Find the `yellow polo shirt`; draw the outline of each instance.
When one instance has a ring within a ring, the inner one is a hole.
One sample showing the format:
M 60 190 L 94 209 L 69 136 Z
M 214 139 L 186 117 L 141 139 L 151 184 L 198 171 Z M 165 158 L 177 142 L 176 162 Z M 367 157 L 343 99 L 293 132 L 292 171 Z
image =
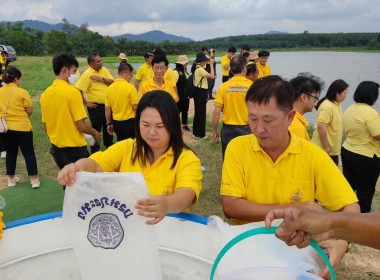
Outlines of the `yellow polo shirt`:
M 105 106 L 111 107 L 113 119 L 119 121 L 127 120 L 131 118 L 135 118 L 135 112 L 132 108 L 132 105 L 137 105 L 139 100 L 138 101 L 137 91 L 135 87 L 122 78 L 117 78 L 107 89 L 105 95 Z
M 267 64 L 264 65 L 264 66 L 259 62 L 255 65 L 257 66 L 259 71 L 258 78 L 260 78 L 271 75 L 271 70 L 269 65 Z
M 248 113 L 247 106 L 245 100 L 246 95 L 247 91 L 252 84 L 252 82 L 245 77 L 238 76 L 234 76 L 228 81 L 220 85 L 216 96 L 214 105 L 219 108 L 223 108 L 223 117 L 221 121 L 225 124 L 232 125 L 248 125 Z
M 175 87 L 176 85 L 176 81 L 174 71 L 169 67 L 168 66 L 167 70 L 164 75 L 164 79 L 166 79 L 170 81 Z M 147 79 L 153 78 L 154 76 L 153 68 L 151 67 L 149 71 L 149 73 Z
M 306 128 L 308 124 L 308 122 L 304 117 L 303 115 L 296 111 L 296 113 L 290 126 L 289 125 L 289 130 L 294 134 L 306 140 L 310 141 L 310 138 Z
M 140 97 L 141 97 L 146 93 L 153 90 L 162 90 L 168 92 L 173 98 L 176 102 L 178 101 L 178 97 L 175 91 L 174 90 L 172 83 L 164 78 L 164 84 L 160 87 L 154 82 L 153 78 L 148 79 L 150 80 L 145 81 L 142 85 L 140 89 Z
M 342 173 L 327 154 L 313 144 L 290 133 L 291 139 L 287 148 L 274 163 L 262 148 L 254 135 L 241 136 L 232 140 L 227 147 L 223 166 L 221 188 L 221 195 L 243 198 L 251 202 L 263 204 L 294 204 L 302 202 L 318 200 L 330 211 L 336 211 L 348 205 L 358 201 L 355 194 Z M 233 224 L 241 224 L 249 222 L 234 219 Z
M 113 79 L 113 78 L 109 71 L 104 67 L 101 68 L 99 72 L 89 67 L 80 77 L 78 81 L 76 82 L 75 87 L 80 90 L 86 93 L 88 101 L 100 104 L 105 104 L 105 92 L 108 86 L 102 82 L 95 82 L 91 80 L 90 76 L 95 75 L 99 76 L 106 79 Z
M 194 78 L 194 84 L 197 88 L 197 85 L 199 88 L 208 89 L 208 84 L 207 77 L 205 77 L 208 73 L 205 69 L 204 67 L 197 66 L 195 71 Z M 201 78 L 203 77 L 203 79 Z M 202 81 L 200 80 L 202 79 Z M 201 84 L 200 82 L 201 81 Z
M 137 71 L 135 79 L 138 80 L 140 80 L 140 85 L 148 79 L 149 72 L 151 71 L 152 67 L 151 67 L 145 63 L 139 67 Z
M 66 81 L 60 80 L 54 80 L 51 86 L 46 89 L 41 96 L 40 101 L 41 106 L 42 122 L 46 124 L 47 133 L 50 139 L 50 142 L 56 146 L 61 148 L 68 147 L 82 147 L 87 145 L 84 134 L 77 129 L 76 122 L 77 121 L 87 118 L 87 114 L 84 108 L 82 96 L 79 90 L 70 85 Z
M 201 165 L 200 161 L 192 151 L 184 149 L 179 157 L 174 169 L 170 169 L 173 162 L 174 154 L 171 148 L 155 162 L 151 167 L 149 163 L 142 167 L 138 160 L 132 163 L 132 157 L 136 140 L 134 139 L 128 139 L 116 143 L 103 152 L 98 152 L 89 157 L 97 162 L 104 172 L 141 172 L 143 175 L 151 195 L 170 195 L 180 188 L 190 188 L 194 190 L 197 198 L 198 199 L 202 186 L 202 181 Z
M 0 53 L 0 58 L 1 68 L 2 66 L 1 70 L 5 70 L 5 64 L 6 64 L 3 59 L 2 55 Z
M 24 109 L 27 107 L 33 107 L 31 98 L 27 90 L 20 88 L 14 83 L 4 84 L 4 85 L 0 90 L 0 116 L 3 117 L 8 102 L 9 94 L 11 94 L 7 111 L 5 118 L 9 130 L 20 131 L 32 131 L 32 126 L 29 117 Z
M 327 99 L 318 107 L 317 113 L 317 119 L 316 123 L 315 128 L 311 142 L 312 142 L 322 148 L 322 144 L 320 139 L 319 132 L 317 128 L 317 124 L 320 123 L 327 124 L 327 136 L 329 145 L 331 150 L 330 155 L 340 155 L 342 141 L 343 131 L 343 115 L 340 102 L 331 101 Z
M 224 55 L 221 60 L 221 64 L 222 76 L 229 76 L 230 67 L 227 69 L 224 68 L 224 65 L 228 64 L 228 62 L 229 64 L 231 59 L 226 55 Z
M 362 103 L 357 103 L 350 106 L 345 112 L 343 116 L 343 125 L 347 138 L 343 145 L 344 148 L 352 152 L 371 158 L 375 155 L 380 158 L 380 152 L 379 141 L 372 137 L 375 136 L 380 135 L 380 116 L 378 112 L 369 105 Z

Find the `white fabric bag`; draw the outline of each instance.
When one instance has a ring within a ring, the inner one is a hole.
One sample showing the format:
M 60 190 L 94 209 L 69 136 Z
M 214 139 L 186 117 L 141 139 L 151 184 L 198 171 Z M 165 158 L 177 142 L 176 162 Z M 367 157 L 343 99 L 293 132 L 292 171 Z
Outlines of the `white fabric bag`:
M 138 199 L 149 197 L 149 192 L 141 173 L 99 173 L 77 172 L 76 177 L 76 183 L 71 187 L 66 187 L 63 210 L 64 225 L 68 232 L 81 272 L 83 279 L 132 279 L 136 280 L 143 279 L 161 279 L 161 271 L 155 227 L 145 224 L 146 218 L 138 215 L 134 205 Z

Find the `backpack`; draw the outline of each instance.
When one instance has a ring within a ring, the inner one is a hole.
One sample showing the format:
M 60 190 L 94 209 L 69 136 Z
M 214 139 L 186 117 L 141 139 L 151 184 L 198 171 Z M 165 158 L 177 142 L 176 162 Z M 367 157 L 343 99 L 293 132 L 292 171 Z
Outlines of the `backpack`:
M 204 77 L 203 76 L 197 86 L 194 85 L 195 78 L 194 76 L 195 70 L 194 73 L 190 73 L 192 74 L 188 77 L 186 85 L 186 92 L 188 97 L 193 99 L 195 94 L 196 88 L 198 88 L 200 84 L 201 84 Z

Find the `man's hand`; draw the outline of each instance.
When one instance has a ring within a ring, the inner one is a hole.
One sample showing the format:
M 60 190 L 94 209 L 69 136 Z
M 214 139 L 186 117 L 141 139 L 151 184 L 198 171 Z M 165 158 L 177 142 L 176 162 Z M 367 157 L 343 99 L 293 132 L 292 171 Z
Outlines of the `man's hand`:
M 113 124 L 109 124 L 108 126 L 107 124 L 107 130 L 108 134 L 112 136 L 114 131 Z
M 217 132 L 213 132 L 213 139 L 214 143 L 219 144 L 220 142 L 219 138 L 219 134 Z
M 162 220 L 166 215 L 168 213 L 169 205 L 167 199 L 167 197 L 163 196 L 156 195 L 145 199 L 141 199 L 136 202 L 135 208 L 139 210 L 138 211 L 137 214 L 145 217 L 152 218 L 154 218 L 153 219 L 146 221 L 146 224 L 152 225 L 156 224 Z
M 329 258 L 331 264 L 335 271 L 338 269 L 345 254 L 347 249 L 348 244 L 347 241 L 341 240 L 328 240 L 317 244 L 325 251 Z M 329 270 L 327 266 L 326 266 L 325 270 L 319 275 L 321 278 L 326 279 L 331 279 L 330 271 Z
M 84 105 L 88 108 L 92 108 L 93 109 L 97 107 L 98 107 L 98 105 L 92 102 L 86 101 L 85 101 Z
M 100 144 L 102 140 L 102 136 L 98 131 L 94 129 L 94 133 L 92 134 L 92 138 L 93 137 L 95 142 L 94 145 L 98 145 Z
M 91 75 L 90 78 L 92 81 L 97 82 L 102 82 L 103 80 L 103 78 L 97 75 Z

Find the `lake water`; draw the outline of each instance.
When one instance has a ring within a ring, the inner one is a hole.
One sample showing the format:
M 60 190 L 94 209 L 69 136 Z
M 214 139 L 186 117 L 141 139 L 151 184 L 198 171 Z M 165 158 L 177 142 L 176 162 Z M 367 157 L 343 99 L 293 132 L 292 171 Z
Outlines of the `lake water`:
M 301 72 L 309 72 L 316 76 L 320 77 L 325 83 L 325 87 L 321 93 L 321 97 L 325 96 L 328 87 L 335 79 L 343 79 L 350 85 L 346 99 L 342 102 L 342 109 L 344 110 L 354 103 L 353 96 L 355 90 L 359 83 L 366 80 L 380 83 L 380 53 L 364 53 L 342 52 L 272 52 L 268 61 L 273 75 L 279 75 L 286 79 L 294 77 Z M 218 75 L 214 89 L 215 92 L 221 83 L 222 76 L 220 64 L 217 64 L 217 75 Z M 315 110 L 312 112 L 304 114 L 310 124 L 315 124 L 316 112 Z M 380 112 L 380 101 L 373 107 Z M 136 70 L 142 64 L 134 63 L 132 65 Z M 173 64 L 168 65 L 173 69 L 176 66 Z M 220 61 L 220 57 L 215 60 Z

